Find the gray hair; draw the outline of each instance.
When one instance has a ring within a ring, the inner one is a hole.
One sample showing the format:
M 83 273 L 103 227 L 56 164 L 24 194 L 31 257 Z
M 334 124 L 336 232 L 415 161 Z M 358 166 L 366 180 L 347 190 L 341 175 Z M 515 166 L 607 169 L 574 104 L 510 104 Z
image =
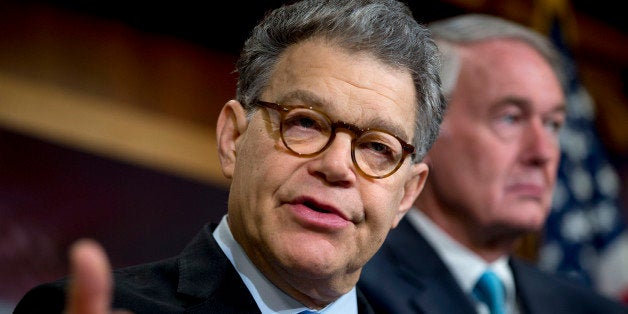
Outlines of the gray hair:
M 456 50 L 456 45 L 465 44 L 494 39 L 509 39 L 518 40 L 528 44 L 532 48 L 539 52 L 552 68 L 565 90 L 568 83 L 565 71 L 565 61 L 560 53 L 547 37 L 531 29 L 516 23 L 498 17 L 482 14 L 466 14 L 433 22 L 428 25 L 442 55 L 443 63 L 440 74 L 444 93 L 449 98 L 456 84 L 459 73 L 461 60 Z
M 438 51 L 426 28 L 418 24 L 406 4 L 393 0 L 305 0 L 289 5 L 285 5 L 269 13 L 254 29 L 245 43 L 237 64 L 238 80 L 236 97 L 249 114 L 255 111 L 253 103 L 261 94 L 268 84 L 272 70 L 280 57 L 287 47 L 314 37 L 320 37 L 332 41 L 350 52 L 365 52 L 373 56 L 385 64 L 395 68 L 407 70 L 412 76 L 417 94 L 415 132 L 413 143 L 416 148 L 415 162 L 420 161 L 436 139 L 446 103 L 440 89 L 440 79 L 438 73 L 440 62 Z

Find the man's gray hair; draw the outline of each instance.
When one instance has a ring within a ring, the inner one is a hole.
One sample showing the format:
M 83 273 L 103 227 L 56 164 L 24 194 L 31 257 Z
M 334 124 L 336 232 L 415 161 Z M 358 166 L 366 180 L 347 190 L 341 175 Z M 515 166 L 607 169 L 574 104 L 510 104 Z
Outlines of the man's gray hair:
M 443 65 L 440 73 L 443 87 L 443 92 L 449 98 L 456 84 L 459 73 L 461 61 L 455 46 L 494 39 L 512 39 L 524 42 L 540 53 L 553 69 L 565 90 L 567 83 L 563 57 L 547 37 L 529 28 L 499 17 L 482 14 L 466 14 L 433 22 L 428 25 L 442 55 Z
M 412 76 L 417 94 L 415 132 L 413 143 L 417 150 L 414 161 L 420 161 L 437 137 L 445 106 L 445 101 L 440 89 L 440 79 L 438 73 L 440 61 L 436 46 L 430 36 L 427 28 L 417 23 L 408 7 L 401 2 L 393 0 L 305 0 L 289 5 L 285 5 L 269 13 L 253 30 L 249 38 L 245 43 L 236 67 L 239 74 L 236 98 L 251 115 L 255 110 L 253 102 L 258 99 L 267 85 L 276 63 L 286 48 L 311 38 L 319 37 L 334 43 L 352 53 L 367 53 L 383 63 L 394 68 L 408 71 Z

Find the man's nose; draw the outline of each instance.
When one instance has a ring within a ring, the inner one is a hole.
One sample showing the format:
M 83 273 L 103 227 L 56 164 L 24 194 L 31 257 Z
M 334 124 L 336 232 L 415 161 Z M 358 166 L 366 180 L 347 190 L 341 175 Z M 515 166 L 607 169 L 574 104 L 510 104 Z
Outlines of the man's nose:
M 325 178 L 325 180 L 331 183 L 345 185 L 355 181 L 357 172 L 353 163 L 351 155 L 352 139 L 351 134 L 343 131 L 337 131 L 336 135 L 328 147 L 317 156 L 314 159 L 311 164 L 311 171 L 318 173 Z
M 532 119 L 523 135 L 523 140 L 525 144 L 523 148 L 526 160 L 528 163 L 536 165 L 543 165 L 552 160 L 552 158 L 557 158 L 559 154 L 560 149 L 557 135 L 553 133 L 546 127 L 541 119 Z

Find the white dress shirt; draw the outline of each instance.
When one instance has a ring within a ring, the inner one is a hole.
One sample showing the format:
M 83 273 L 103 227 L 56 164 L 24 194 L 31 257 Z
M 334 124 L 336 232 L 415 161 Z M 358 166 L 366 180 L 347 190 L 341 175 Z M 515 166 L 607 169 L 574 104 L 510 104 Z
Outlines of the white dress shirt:
M 489 264 L 476 254 L 452 238 L 431 221 L 426 215 L 416 208 L 412 208 L 407 214 L 408 221 L 426 238 L 428 243 L 432 246 L 448 268 L 462 289 L 469 295 L 471 295 L 474 285 L 486 269 L 491 269 L 499 277 L 505 288 L 506 301 L 505 301 L 507 313 L 514 314 L 519 314 L 513 275 L 508 263 L 508 256 L 503 256 L 494 262 Z M 476 307 L 479 314 L 489 314 L 488 306 L 476 300 Z

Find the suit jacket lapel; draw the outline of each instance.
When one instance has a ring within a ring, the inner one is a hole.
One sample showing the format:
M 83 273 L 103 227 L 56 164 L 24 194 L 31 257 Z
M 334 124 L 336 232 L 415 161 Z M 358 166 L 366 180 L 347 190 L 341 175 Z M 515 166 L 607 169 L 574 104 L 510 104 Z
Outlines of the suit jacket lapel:
M 560 302 L 560 296 L 555 296 L 555 286 L 545 284 L 547 281 L 539 272 L 521 261 L 510 258 L 510 264 L 514 278 L 518 299 L 522 313 L 547 314 L 551 314 L 556 313 L 554 306 L 556 302 Z
M 405 279 L 412 282 L 413 286 L 418 288 L 413 293 L 412 299 L 420 311 L 427 313 L 476 313 L 473 305 L 469 298 L 458 285 L 453 276 L 435 251 L 407 220 L 403 219 L 396 229 L 393 229 L 388 238 L 389 243 L 398 260 L 398 270 Z
M 357 297 L 357 301 L 358 313 L 361 314 L 376 314 L 368 301 L 359 288 L 356 289 Z
M 183 251 L 179 260 L 179 281 L 178 292 L 189 296 L 191 301 L 186 313 L 256 313 L 260 312 L 254 300 L 235 269 L 219 247 L 211 233 L 215 226 L 206 226 Z

